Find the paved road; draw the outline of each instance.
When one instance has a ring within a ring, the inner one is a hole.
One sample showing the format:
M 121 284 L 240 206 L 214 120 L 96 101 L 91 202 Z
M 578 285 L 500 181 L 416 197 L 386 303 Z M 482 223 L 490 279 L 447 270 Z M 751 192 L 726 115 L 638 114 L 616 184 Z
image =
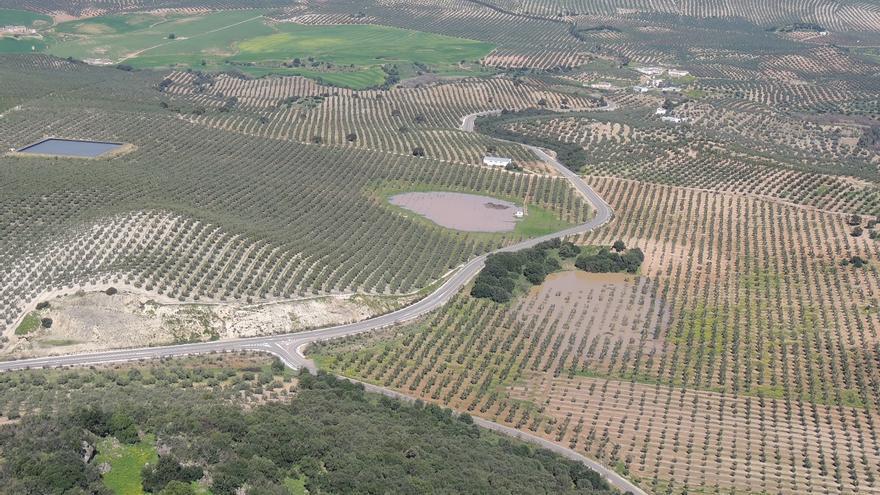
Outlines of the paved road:
M 312 343 L 353 335 L 399 324 L 419 317 L 444 305 L 482 269 L 487 254 L 468 262 L 455 271 L 438 289 L 411 305 L 391 313 L 354 323 L 296 333 L 208 342 L 57 356 L 0 362 L 0 372 L 5 371 L 51 367 L 78 366 L 151 359 L 165 357 L 249 350 L 272 353 L 283 360 L 287 366 L 296 369 L 305 368 L 316 374 L 316 364 L 304 356 L 305 348 Z M 596 215 L 585 223 L 551 234 L 526 240 L 497 251 L 517 251 L 551 239 L 588 232 L 607 223 L 613 216 L 612 208 L 579 177 L 541 149 L 531 146 L 525 146 L 540 159 L 555 167 L 593 206 Z M 479 418 L 473 418 L 478 425 L 533 443 L 583 463 L 604 476 L 612 485 L 625 492 L 629 491 L 637 495 L 647 495 L 642 490 L 610 469 L 573 451 L 532 434 Z M 498 113 L 499 110 L 468 115 L 462 119 L 462 129 L 472 133 L 476 116 Z M 412 399 L 390 389 L 365 384 L 368 390 L 404 400 Z

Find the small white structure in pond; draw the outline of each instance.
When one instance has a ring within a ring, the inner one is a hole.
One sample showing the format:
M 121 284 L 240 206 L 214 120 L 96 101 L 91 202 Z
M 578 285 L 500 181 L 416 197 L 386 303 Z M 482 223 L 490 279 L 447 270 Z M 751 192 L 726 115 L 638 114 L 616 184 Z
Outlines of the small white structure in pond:
M 483 159 L 483 164 L 488 166 L 497 167 L 506 167 L 512 163 L 512 159 L 510 158 L 499 157 L 491 156 L 485 156 Z
M 655 115 L 666 115 L 668 110 L 662 107 L 658 107 L 655 112 Z
M 689 75 L 689 71 L 685 70 L 675 69 L 669 69 L 667 73 L 670 77 L 675 77 L 677 78 L 682 77 L 686 77 Z
M 524 210 L 522 209 L 517 209 L 514 213 L 514 217 L 517 218 L 523 218 L 524 216 Z

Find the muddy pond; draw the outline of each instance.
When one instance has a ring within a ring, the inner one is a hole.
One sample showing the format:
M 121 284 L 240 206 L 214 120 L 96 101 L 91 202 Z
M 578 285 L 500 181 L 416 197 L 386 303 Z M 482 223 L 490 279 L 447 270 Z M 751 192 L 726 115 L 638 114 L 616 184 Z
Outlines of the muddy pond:
M 438 192 L 413 192 L 397 194 L 389 198 L 390 203 L 418 214 L 441 226 L 452 229 L 471 232 L 506 232 L 513 231 L 516 225 L 515 213 L 521 209 L 514 203 L 486 196 L 462 193 Z

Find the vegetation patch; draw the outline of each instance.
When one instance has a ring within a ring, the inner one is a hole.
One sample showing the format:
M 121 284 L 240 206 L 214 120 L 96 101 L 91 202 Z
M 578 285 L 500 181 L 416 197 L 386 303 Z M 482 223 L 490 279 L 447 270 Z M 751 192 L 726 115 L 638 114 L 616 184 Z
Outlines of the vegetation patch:
M 37 27 L 45 25 L 50 25 L 52 22 L 52 18 L 46 15 L 28 11 L 12 9 L 4 9 L 0 8 L 0 27 L 7 26 L 16 26 Z
M 144 493 L 141 476 L 141 472 L 147 464 L 155 464 L 158 460 L 154 437 L 149 436 L 134 444 L 125 444 L 113 437 L 104 438 L 97 446 L 98 454 L 95 460 L 98 464 L 108 463 L 110 470 L 102 475 L 106 485 L 115 495 L 140 495 Z
M 38 312 L 34 311 L 26 315 L 18 326 L 15 331 L 15 335 L 24 336 L 40 328 L 41 324 L 41 319 Z
M 561 269 L 560 258 L 570 258 L 577 255 L 579 249 L 574 245 L 568 242 L 562 243 L 558 238 L 540 243 L 535 247 L 513 252 L 505 252 L 493 254 L 486 258 L 485 265 L 475 280 L 470 293 L 473 297 L 489 299 L 499 303 L 504 303 L 512 300 L 518 286 L 542 284 L 547 275 Z
M 280 383 L 292 380 L 276 372 L 265 359 L 239 355 L 174 361 L 154 365 L 92 370 L 19 372 L 0 375 L 0 396 L 17 402 L 24 397 L 23 418 L 19 423 L 0 426 L 5 463 L 0 464 L 0 486 L 10 493 L 103 493 L 108 489 L 116 495 L 151 493 L 204 493 L 205 488 L 215 495 L 246 493 L 423 493 L 436 486 L 460 494 L 526 494 L 601 495 L 613 493 L 604 480 L 582 464 L 478 428 L 469 415 L 418 402 L 412 405 L 364 392 L 363 387 L 325 374 L 299 376 L 295 395 Z M 246 409 L 247 397 L 262 397 Z M 98 454 L 90 459 L 88 446 L 96 446 Z M 193 489 L 196 477 L 203 478 L 198 492 Z M 102 477 L 98 474 L 105 463 L 111 468 Z
M 586 253 L 579 255 L 575 261 L 575 266 L 580 269 L 588 272 L 599 273 L 618 273 L 623 272 L 636 273 L 644 260 L 644 255 L 640 248 L 636 248 L 626 249 L 623 241 L 617 241 L 611 248 L 603 247 L 593 254 Z
M 233 10 L 199 15 L 133 13 L 108 15 L 62 23 L 48 33 L 49 46 L 35 46 L 34 50 L 44 50 L 58 56 L 110 64 L 122 64 L 135 68 L 198 68 L 208 70 L 234 70 L 257 77 L 269 74 L 298 75 L 315 79 L 325 84 L 360 89 L 375 87 L 413 75 L 427 73 L 445 74 L 462 72 L 462 61 L 473 63 L 489 53 L 495 47 L 486 42 L 392 27 L 371 25 L 310 25 L 268 22 L 262 10 Z M 30 50 L 30 45 L 14 46 L 0 46 L 0 52 L 21 52 Z

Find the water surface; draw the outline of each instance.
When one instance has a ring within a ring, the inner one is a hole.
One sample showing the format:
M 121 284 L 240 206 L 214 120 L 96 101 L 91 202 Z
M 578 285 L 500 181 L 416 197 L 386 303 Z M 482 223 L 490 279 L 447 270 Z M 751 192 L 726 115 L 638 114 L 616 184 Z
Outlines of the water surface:
M 478 232 L 506 232 L 514 230 L 516 223 L 514 214 L 517 209 L 516 205 L 510 202 L 486 196 L 452 192 L 441 192 L 411 192 L 394 195 L 390 199 L 391 203 L 419 214 L 444 227 L 463 231 Z
M 97 157 L 113 150 L 120 148 L 124 144 L 118 143 L 95 141 L 70 140 L 64 139 L 50 138 L 39 142 L 18 150 L 18 152 L 22 153 L 63 156 L 86 157 Z

